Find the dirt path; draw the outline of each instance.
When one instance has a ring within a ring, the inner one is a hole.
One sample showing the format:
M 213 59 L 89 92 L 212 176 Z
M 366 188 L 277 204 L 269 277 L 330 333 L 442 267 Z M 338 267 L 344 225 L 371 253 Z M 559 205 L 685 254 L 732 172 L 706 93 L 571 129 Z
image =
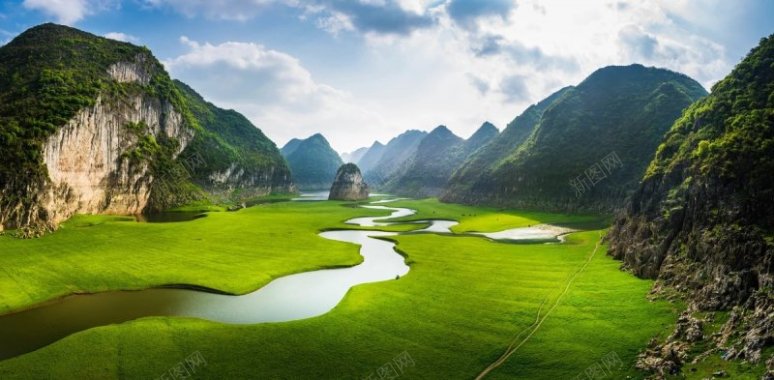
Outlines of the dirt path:
M 476 380 L 481 380 L 492 371 L 506 362 L 508 358 L 516 352 L 537 332 L 545 321 L 557 307 L 568 292 L 575 279 L 584 271 L 595 256 L 601 244 L 601 234 L 594 249 L 583 264 L 572 276 L 566 284 L 563 290 L 551 307 L 541 318 L 541 314 L 546 301 L 543 302 L 538 310 L 535 322 L 520 332 L 511 342 L 507 349 L 498 359 L 483 370 L 476 378 Z M 529 330 L 528 334 L 523 340 L 519 340 L 523 334 Z

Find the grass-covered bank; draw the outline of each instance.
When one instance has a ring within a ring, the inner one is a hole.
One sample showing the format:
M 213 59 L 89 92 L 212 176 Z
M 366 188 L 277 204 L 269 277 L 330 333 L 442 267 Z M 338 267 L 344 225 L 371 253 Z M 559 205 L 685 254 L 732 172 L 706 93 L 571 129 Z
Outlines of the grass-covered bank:
M 459 224 L 451 228 L 454 233 L 475 232 L 494 232 L 512 228 L 525 227 L 543 223 L 564 225 L 580 229 L 599 229 L 604 228 L 608 225 L 607 221 L 608 217 L 589 214 L 564 214 L 534 211 L 514 210 L 490 207 L 477 207 L 451 203 L 443 203 L 434 198 L 416 200 L 412 199 L 402 200 L 390 203 L 391 206 L 411 208 L 417 210 L 416 214 L 395 220 L 410 221 L 428 219 L 440 219 L 459 220 Z
M 138 223 L 131 217 L 101 216 L 77 216 L 62 225 L 58 231 L 38 239 L 24 240 L 0 235 L 0 313 L 30 306 L 62 295 L 122 289 L 137 289 L 168 284 L 191 284 L 233 293 L 244 293 L 254 290 L 283 275 L 328 267 L 355 265 L 362 259 L 356 246 L 328 240 L 316 236 L 320 229 L 344 226 L 343 221 L 360 215 L 389 215 L 384 211 L 352 208 L 335 202 L 286 202 L 256 206 L 234 212 L 210 212 L 207 217 L 180 223 Z
M 520 245 L 500 244 L 473 237 L 458 238 L 430 235 L 404 235 L 395 238 L 412 263 L 411 272 L 400 280 L 357 286 L 333 312 L 318 318 L 287 323 L 234 326 L 180 318 L 153 318 L 90 330 L 75 335 L 32 354 L 0 363 L 1 378 L 157 378 L 193 352 L 200 352 L 208 363 L 196 372 L 198 378 L 364 378 L 406 351 L 416 364 L 405 369 L 405 378 L 473 378 L 504 351 L 516 334 L 532 324 L 539 308 L 555 303 L 567 280 L 588 260 L 599 238 L 598 231 L 573 234 L 564 245 Z M 512 378 L 541 379 L 572 378 L 614 351 L 624 364 L 613 378 L 620 378 L 631 371 L 634 356 L 650 337 L 663 331 L 675 317 L 669 304 L 648 302 L 645 297 L 651 284 L 619 271 L 618 264 L 599 250 L 576 280 L 565 297 L 528 341 L 500 368 L 491 373 L 491 378 Z
M 196 351 L 207 361 L 196 369 L 195 378 L 365 378 L 402 353 L 408 353 L 415 364 L 405 368 L 404 378 L 473 378 L 506 351 L 521 331 L 531 331 L 528 338 L 490 378 L 569 379 L 597 364 L 613 351 L 624 365 L 616 365 L 613 379 L 637 374 L 632 368 L 634 357 L 652 336 L 664 333 L 674 319 L 675 307 L 664 302 L 650 302 L 645 298 L 651 284 L 618 270 L 619 263 L 606 256 L 602 245 L 592 257 L 600 237 L 600 230 L 572 234 L 564 244 L 505 245 L 476 237 L 455 237 L 426 234 L 396 236 L 396 242 L 411 264 L 411 271 L 399 280 L 356 286 L 332 312 L 317 318 L 284 323 L 237 326 L 183 318 L 151 318 L 88 330 L 71 336 L 35 352 L 0 363 L 0 378 L 102 378 L 112 379 L 159 378 Z M 235 292 L 246 292 L 283 273 L 358 262 L 357 248 L 316 237 L 320 229 L 344 227 L 340 222 L 354 216 L 387 214 L 383 211 L 353 208 L 336 202 L 291 202 L 262 205 L 236 212 L 211 212 L 207 218 L 182 223 L 142 224 L 120 218 L 83 216 L 69 221 L 62 230 L 35 241 L 0 238 L 0 250 L 13 254 L 0 256 L 3 303 L 15 308 L 70 290 L 87 291 L 146 286 L 162 283 L 190 283 Z M 509 228 L 541 222 L 575 221 L 551 214 L 517 215 L 508 212 L 450 205 L 472 229 Z M 430 199 L 402 204 L 439 217 L 452 217 L 437 210 L 443 206 Z M 540 309 L 544 319 L 532 333 L 531 329 Z

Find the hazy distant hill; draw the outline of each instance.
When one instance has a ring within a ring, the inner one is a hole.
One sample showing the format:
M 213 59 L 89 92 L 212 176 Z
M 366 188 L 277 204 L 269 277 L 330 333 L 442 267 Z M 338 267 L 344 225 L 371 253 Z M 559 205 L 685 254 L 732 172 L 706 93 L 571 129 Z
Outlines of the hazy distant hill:
M 318 133 L 304 140 L 293 139 L 286 144 L 281 150 L 287 161 L 290 167 L 294 183 L 302 190 L 328 190 L 333 182 L 338 169 L 343 163 L 340 157 L 331 147 L 325 137 Z
M 418 147 L 420 142 L 427 134 L 427 132 L 415 130 L 409 130 L 392 139 L 386 144 L 381 152 L 379 159 L 371 166 L 365 169 L 363 164 L 366 159 L 362 159 L 359 165 L 363 171 L 367 183 L 373 188 L 378 188 L 385 183 L 394 175 L 395 171 L 402 167 L 405 161 L 412 157 Z
M 364 173 L 376 166 L 383 155 L 385 146 L 381 143 L 379 141 L 375 141 L 367 150 L 360 159 L 358 163 L 357 163 L 362 172 Z
M 342 153 L 341 156 L 342 160 L 346 163 L 353 163 L 357 164 L 362 157 L 369 151 L 369 147 L 361 147 L 349 153 Z
M 499 132 L 496 127 L 489 122 L 485 122 L 467 141 L 453 134 L 446 126 L 439 126 L 422 139 L 413 155 L 396 171 L 383 187 L 385 191 L 396 194 L 419 197 L 439 195 L 455 169 L 474 152 L 491 141 Z
M 303 140 L 297 138 L 293 138 L 284 145 L 280 150 L 281 153 L 283 157 L 286 157 L 295 151 L 302 142 Z
M 696 81 L 684 75 L 663 69 L 632 65 L 606 67 L 596 71 L 577 86 L 564 89 L 527 110 L 510 124 L 498 139 L 473 157 L 454 175 L 442 197 L 444 201 L 551 209 L 580 209 L 611 210 L 622 205 L 623 200 L 635 188 L 663 135 L 686 107 L 707 93 Z

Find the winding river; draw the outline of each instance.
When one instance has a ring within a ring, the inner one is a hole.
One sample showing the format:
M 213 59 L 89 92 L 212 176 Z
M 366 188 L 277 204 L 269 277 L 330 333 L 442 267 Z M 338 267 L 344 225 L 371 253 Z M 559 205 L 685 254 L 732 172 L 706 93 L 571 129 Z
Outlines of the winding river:
M 377 238 L 398 235 L 394 232 L 347 230 L 320 232 L 322 238 L 360 245 L 360 253 L 364 259 L 362 263 L 352 267 L 311 271 L 278 278 L 252 293 L 236 296 L 191 289 L 157 288 L 135 291 L 116 291 L 93 294 L 74 295 L 42 304 L 30 309 L 0 316 L 0 361 L 36 350 L 76 332 L 99 326 L 120 323 L 150 316 L 166 316 L 191 317 L 232 324 L 248 324 L 297 320 L 322 315 L 334 308 L 343 298 L 351 287 L 361 284 L 395 279 L 410 271 L 402 256 L 395 251 L 394 243 Z M 391 211 L 391 215 L 380 217 L 362 217 L 349 220 L 345 223 L 366 227 L 374 227 L 390 225 L 386 220 L 415 214 L 415 210 L 374 205 L 361 207 Z M 431 220 L 426 228 L 408 233 L 449 233 L 457 221 Z M 519 240 L 515 229 L 496 233 L 511 239 Z M 387 203 L 389 199 L 373 203 Z

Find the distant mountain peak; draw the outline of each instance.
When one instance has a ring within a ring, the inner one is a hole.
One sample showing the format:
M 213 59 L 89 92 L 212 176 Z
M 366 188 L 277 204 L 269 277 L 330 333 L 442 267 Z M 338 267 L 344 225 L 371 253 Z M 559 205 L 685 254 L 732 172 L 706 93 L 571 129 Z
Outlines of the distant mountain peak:
M 470 139 L 474 139 L 478 135 L 484 135 L 497 134 L 499 133 L 499 129 L 493 124 L 488 121 L 485 121 L 476 131 L 473 135 L 471 135 Z
M 468 138 L 467 143 L 477 148 L 487 143 L 492 139 L 497 136 L 501 132 L 491 122 L 486 121 L 472 135 Z
M 439 125 L 430 132 L 431 134 L 435 133 L 439 133 L 444 132 L 453 133 L 444 125 Z
M 336 172 L 343 162 L 338 153 L 333 150 L 325 137 L 321 133 L 316 133 L 303 140 L 293 139 L 286 144 L 281 150 L 287 161 L 290 167 L 294 181 L 300 189 L 307 190 L 316 190 L 329 188 L 335 176 Z
M 315 133 L 306 139 L 306 140 L 311 141 L 317 141 L 324 142 L 327 144 L 329 144 L 328 140 L 320 133 Z

